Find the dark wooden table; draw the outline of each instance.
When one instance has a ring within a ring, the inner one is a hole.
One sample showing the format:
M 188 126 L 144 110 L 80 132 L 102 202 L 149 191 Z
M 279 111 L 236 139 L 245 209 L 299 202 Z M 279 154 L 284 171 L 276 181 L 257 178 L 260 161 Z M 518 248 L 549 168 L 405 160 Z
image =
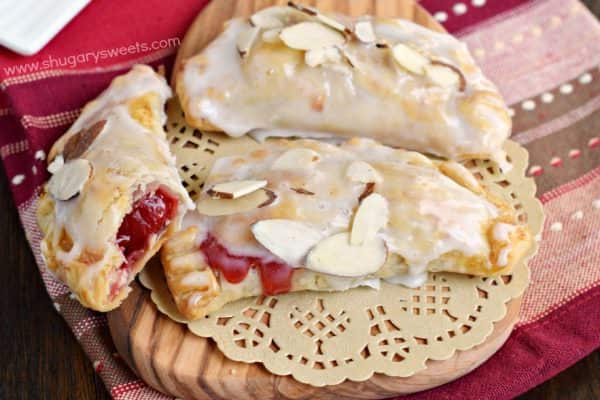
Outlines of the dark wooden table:
M 0 326 L 0 400 L 67 400 L 110 399 L 109 395 L 66 323 L 54 309 L 45 291 L 32 255 L 27 243 L 2 170 L 0 170 L 0 237 L 4 242 L 0 247 L 0 259 L 5 267 L 0 268 L 0 281 L 4 288 L 0 295 L 0 315 L 2 319 Z M 592 354 L 550 380 L 521 396 L 519 400 L 543 399 L 548 400 L 600 400 L 600 350 Z M 600 0 L 585 0 L 586 4 L 596 16 L 600 16 Z

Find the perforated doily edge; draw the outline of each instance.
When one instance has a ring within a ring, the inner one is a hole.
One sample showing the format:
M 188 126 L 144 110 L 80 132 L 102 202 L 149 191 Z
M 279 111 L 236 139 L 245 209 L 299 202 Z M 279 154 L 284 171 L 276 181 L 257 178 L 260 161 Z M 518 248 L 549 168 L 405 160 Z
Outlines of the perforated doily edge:
M 510 301 L 516 301 L 520 298 L 520 294 L 503 303 L 502 312 L 495 315 L 491 320 L 487 331 L 476 340 L 471 341 L 465 345 L 452 347 L 450 352 L 440 356 L 433 355 L 420 361 L 418 368 L 402 368 L 394 370 L 387 368 L 377 368 L 366 371 L 359 369 L 354 370 L 349 369 L 333 374 L 329 373 L 327 379 L 316 382 L 308 375 L 303 373 L 303 369 L 292 371 L 282 368 L 276 368 L 283 365 L 279 363 L 269 363 L 267 359 L 259 357 L 236 357 L 235 353 L 228 352 L 224 342 L 216 340 L 209 335 L 198 334 L 196 330 L 190 329 L 192 333 L 204 338 L 212 338 L 218 348 L 225 356 L 231 360 L 246 363 L 260 363 L 270 372 L 276 375 L 293 377 L 296 381 L 316 387 L 321 387 L 339 384 L 347 380 L 355 382 L 363 382 L 368 380 L 378 373 L 392 377 L 407 378 L 427 369 L 427 361 L 444 361 L 452 358 L 459 352 L 469 350 L 484 343 L 495 329 L 495 324 L 505 318 L 507 313 L 507 306 Z M 176 322 L 181 323 L 187 323 L 182 316 L 178 314 L 173 303 L 170 310 L 165 307 L 164 298 L 160 298 L 153 280 L 149 270 L 141 274 L 139 279 L 143 286 L 151 291 L 151 298 L 159 311 Z M 526 265 L 522 265 L 528 274 L 529 269 Z M 525 289 L 525 285 L 520 291 L 521 295 Z M 243 353 L 247 356 L 250 352 Z M 158 273 L 160 274 L 160 267 Z
M 522 296 L 528 284 L 530 272 L 526 264 L 534 255 L 537 250 L 538 245 L 537 241 L 533 241 L 530 250 L 517 268 L 523 268 L 526 275 L 519 286 L 512 285 L 510 295 L 487 321 L 488 327 L 479 327 L 480 335 L 467 343 L 450 346 L 445 354 L 431 354 L 422 360 L 413 362 L 412 368 L 396 368 L 392 370 L 388 368 L 376 368 L 366 371 L 359 369 L 341 368 L 333 374 L 328 371 L 327 378 L 316 381 L 303 372 L 303 368 L 290 370 L 276 360 L 258 356 L 250 356 L 253 351 L 245 351 L 242 358 L 227 350 L 226 344 L 213 334 L 209 332 L 200 332 L 189 327 L 192 333 L 202 337 L 212 337 L 220 351 L 229 358 L 233 360 L 248 363 L 261 363 L 269 371 L 274 374 L 283 376 L 290 375 L 297 381 L 318 387 L 337 384 L 347 380 L 359 382 L 370 379 L 374 374 L 383 374 L 395 377 L 409 377 L 425 369 L 428 360 L 444 361 L 452 358 L 459 351 L 466 351 L 485 342 L 494 329 L 494 324 L 506 317 L 508 302 Z M 543 225 L 543 214 L 541 203 L 534 197 L 536 189 L 534 179 L 524 176 L 528 161 L 528 152 L 515 142 L 507 141 L 505 147 L 513 162 L 513 168 L 502 176 L 513 184 L 519 186 L 519 197 L 529 218 L 528 223 L 533 236 L 537 237 Z M 179 323 L 186 323 L 185 319 L 179 314 L 172 303 L 168 309 L 163 300 L 145 272 L 139 277 L 143 285 L 152 291 L 151 297 L 160 312 Z M 164 295 L 169 296 L 167 291 Z

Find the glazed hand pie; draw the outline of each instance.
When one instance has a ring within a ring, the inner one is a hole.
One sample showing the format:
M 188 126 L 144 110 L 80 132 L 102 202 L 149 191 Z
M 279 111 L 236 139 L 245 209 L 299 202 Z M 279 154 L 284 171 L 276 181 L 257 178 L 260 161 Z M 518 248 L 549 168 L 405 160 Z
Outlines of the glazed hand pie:
M 291 4 L 290 6 L 266 8 L 253 15 L 249 20 L 233 19 L 226 24 L 224 32 L 197 55 L 187 60 L 176 75 L 176 89 L 189 124 L 199 129 L 223 131 L 234 138 L 249 133 L 258 138 L 269 136 L 301 136 L 313 138 L 331 134 L 346 137 L 365 136 L 386 144 L 456 160 L 479 158 L 503 159 L 501 147 L 511 130 L 511 117 L 498 91 L 475 64 L 465 45 L 449 35 L 431 31 L 405 20 L 379 19 L 367 16 L 354 19 L 326 16 L 313 9 Z
M 377 287 L 381 280 L 417 288 L 425 281 L 427 271 L 444 271 L 485 276 L 508 273 L 521 258 L 531 241 L 529 230 L 517 222 L 514 210 L 506 203 L 490 195 L 466 168 L 456 162 L 432 160 L 418 153 L 390 148 L 368 139 L 353 139 L 338 146 L 313 140 L 288 141 L 280 139 L 266 142 L 258 149 L 245 156 L 217 158 L 209 174 L 195 211 L 187 213 L 180 231 L 164 245 L 161 256 L 168 285 L 179 309 L 188 319 L 197 319 L 229 302 L 245 297 L 263 294 L 271 295 L 302 290 L 343 290 L 362 285 Z
M 53 173 L 41 196 L 38 211 L 38 221 L 43 233 L 41 245 L 42 253 L 50 270 L 60 279 L 67 284 L 83 305 L 99 311 L 107 311 L 116 308 L 129 292 L 129 284 L 151 256 L 156 253 L 164 241 L 176 231 L 186 210 L 194 206 L 182 186 L 162 127 L 166 120 L 164 105 L 171 92 L 164 79 L 147 66 L 136 66 L 128 73 L 115 79 L 108 88 L 95 100 L 86 105 L 77 121 L 54 145 L 49 155 L 49 171 Z

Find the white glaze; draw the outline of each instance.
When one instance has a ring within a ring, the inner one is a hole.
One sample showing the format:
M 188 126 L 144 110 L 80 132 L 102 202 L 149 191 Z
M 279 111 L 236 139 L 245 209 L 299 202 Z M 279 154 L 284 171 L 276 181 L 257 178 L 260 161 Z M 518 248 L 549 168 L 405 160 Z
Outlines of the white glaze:
M 140 65 L 134 67 L 129 73 L 117 78 L 99 97 L 84 108 L 81 115 L 63 137 L 53 146 L 52 154 L 60 153 L 69 138 L 75 134 L 101 120 L 107 121 L 105 127 L 81 157 L 92 164 L 93 173 L 85 187 L 78 196 L 69 201 L 55 201 L 55 225 L 53 243 L 58 242 L 61 228 L 65 229 L 73 240 L 73 248 L 67 253 L 57 248 L 57 258 L 66 265 L 74 261 L 85 250 L 102 254 L 104 258 L 87 268 L 81 277 L 81 284 L 91 286 L 96 278 L 97 273 L 108 264 L 117 266 L 125 260 L 115 241 L 115 236 L 125 215 L 129 212 L 134 201 L 149 191 L 163 184 L 180 199 L 178 218 L 187 210 L 195 206 L 180 183 L 174 159 L 170 152 L 164 133 L 151 130 L 133 119 L 128 110 L 130 101 L 150 93 L 157 95 L 160 103 L 164 104 L 171 92 L 164 78 L 158 75 L 149 67 Z M 127 277 L 114 275 L 109 278 L 121 286 Z M 160 109 L 160 123 L 167 121 L 164 111 Z M 157 237 L 150 237 L 150 246 L 155 244 Z
M 241 179 L 263 179 L 268 181 L 267 188 L 277 194 L 277 200 L 269 206 L 242 213 L 219 217 L 203 217 L 194 212 L 187 213 L 185 225 L 196 224 L 202 232 L 211 232 L 232 254 L 274 258 L 272 254 L 256 242 L 249 228 L 253 222 L 274 217 L 302 221 L 319 230 L 324 237 L 348 230 L 365 184 L 351 181 L 346 175 L 347 167 L 357 160 L 368 162 L 383 178 L 374 190 L 389 201 L 389 224 L 377 234 L 384 240 L 389 251 L 402 257 L 408 266 L 407 276 L 398 281 L 413 287 L 423 281 L 428 264 L 448 252 L 457 251 L 466 256 L 489 256 L 490 247 L 484 231 L 487 223 L 499 215 L 496 207 L 483 196 L 469 191 L 441 173 L 432 162 L 416 153 L 393 149 L 366 139 L 356 139 L 339 146 L 308 140 L 290 142 L 282 141 L 267 142 L 261 149 L 260 159 L 250 156 L 234 156 L 218 159 L 208 175 L 206 187 L 217 181 Z M 308 148 L 319 153 L 320 159 L 317 168 L 299 168 L 295 170 L 273 171 L 270 167 L 275 160 L 291 148 Z M 301 187 L 316 194 L 302 195 L 290 189 L 294 187 Z
M 512 246 L 509 245 L 504 247 L 499 251 L 498 258 L 495 264 L 502 267 L 507 265 L 508 263 L 508 258 L 510 254 Z
M 348 137 L 364 135 L 388 144 L 457 159 L 477 155 L 488 156 L 500 161 L 502 157 L 501 145 L 510 133 L 511 123 L 508 111 L 495 87 L 476 66 L 465 45 L 449 35 L 436 33 L 405 20 L 375 20 L 364 16 L 361 20 L 372 20 L 378 39 L 392 44 L 401 42 L 415 46 L 432 58 L 441 59 L 461 69 L 467 81 L 466 91 L 462 93 L 455 88 L 432 85 L 426 78 L 408 73 L 391 60 L 390 51 L 354 41 L 342 47 L 355 66 L 351 68 L 344 62 L 327 64 L 314 68 L 305 65 L 303 52 L 287 48 L 283 43 L 256 43 L 249 55 L 241 60 L 235 45 L 238 35 L 249 28 L 249 23 L 240 19 L 230 21 L 222 35 L 210 44 L 201 55 L 188 60 L 182 74 L 181 95 L 189 100 L 186 111 L 196 119 L 205 119 L 231 136 L 237 137 L 257 129 L 271 129 L 312 132 L 328 132 Z M 322 99 L 322 111 L 314 108 L 315 99 Z
M 493 238 L 498 241 L 502 241 L 509 242 L 510 240 L 510 235 L 516 230 L 516 226 L 511 224 L 501 223 L 495 223 L 493 230 Z
M 427 271 L 423 271 L 415 274 L 406 274 L 389 277 L 384 279 L 385 282 L 392 284 L 398 285 L 403 285 L 410 288 L 417 288 L 421 286 L 426 282 L 427 278 Z
M 200 286 L 201 287 L 206 285 L 209 283 L 209 279 L 207 278 L 207 274 L 202 271 L 195 271 L 187 274 L 181 279 L 180 284 L 186 286 L 196 287 Z

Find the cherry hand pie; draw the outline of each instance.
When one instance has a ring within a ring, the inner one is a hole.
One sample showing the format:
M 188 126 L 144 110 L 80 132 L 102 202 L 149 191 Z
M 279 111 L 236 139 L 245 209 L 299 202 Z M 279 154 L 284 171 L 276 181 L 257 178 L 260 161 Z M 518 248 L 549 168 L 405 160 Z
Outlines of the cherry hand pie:
M 529 229 L 518 223 L 514 210 L 504 201 L 492 196 L 463 165 L 450 161 L 433 160 L 415 152 L 389 148 L 369 139 L 354 138 L 338 146 L 313 140 L 288 141 L 283 139 L 268 141 L 250 154 L 220 158 L 215 161 L 195 208 L 185 216 L 181 230 L 165 243 L 161 255 L 168 285 L 179 309 L 188 319 L 197 319 L 236 299 L 263 294 L 271 295 L 302 290 L 343 290 L 362 285 L 377 287 L 381 280 L 413 287 L 422 285 L 429 271 L 442 271 L 487 276 L 508 273 L 521 259 L 531 240 Z
M 60 279 L 67 284 L 83 305 L 99 311 L 106 311 L 116 308 L 129 292 L 129 284 L 167 238 L 177 231 L 185 211 L 194 206 L 181 184 L 162 126 L 166 120 L 163 106 L 172 93 L 164 78 L 146 66 L 136 66 L 128 73 L 115 79 L 108 88 L 95 100 L 86 105 L 77 121 L 54 145 L 49 155 L 51 177 L 41 197 L 38 210 L 38 219 L 43 235 L 41 246 L 43 255 L 49 268 Z
M 359 136 L 368 137 L 389 145 L 431 154 L 454 160 L 477 158 L 503 159 L 502 144 L 510 133 L 512 120 L 499 92 L 475 64 L 466 46 L 450 35 L 431 31 L 406 20 L 396 19 L 376 19 L 367 15 L 353 20 L 347 17 L 330 17 L 311 8 L 290 4 L 289 6 L 267 8 L 256 13 L 249 20 L 233 19 L 226 24 L 224 32 L 197 55 L 187 60 L 177 72 L 176 89 L 189 124 L 200 129 L 223 131 L 234 138 L 248 133 L 259 139 L 268 136 L 301 136 L 315 138 L 332 135 L 349 138 Z

